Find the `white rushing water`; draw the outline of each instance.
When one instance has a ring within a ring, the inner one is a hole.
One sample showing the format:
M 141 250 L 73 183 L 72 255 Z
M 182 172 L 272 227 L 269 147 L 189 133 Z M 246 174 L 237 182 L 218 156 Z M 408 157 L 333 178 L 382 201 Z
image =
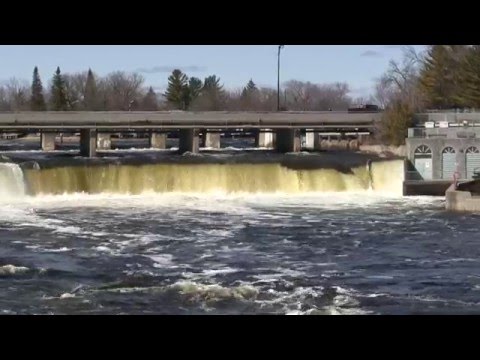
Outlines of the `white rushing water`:
M 19 165 L 11 163 L 0 163 L 0 201 L 7 201 L 14 200 L 25 197 L 25 185 L 23 172 Z

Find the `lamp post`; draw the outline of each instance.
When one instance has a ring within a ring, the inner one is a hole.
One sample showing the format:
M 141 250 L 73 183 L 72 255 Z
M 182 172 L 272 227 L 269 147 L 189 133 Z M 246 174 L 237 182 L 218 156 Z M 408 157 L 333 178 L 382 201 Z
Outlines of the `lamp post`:
M 277 90 L 277 111 L 280 111 L 280 57 L 281 49 L 285 46 L 283 45 L 279 45 L 278 48 L 278 65 Z

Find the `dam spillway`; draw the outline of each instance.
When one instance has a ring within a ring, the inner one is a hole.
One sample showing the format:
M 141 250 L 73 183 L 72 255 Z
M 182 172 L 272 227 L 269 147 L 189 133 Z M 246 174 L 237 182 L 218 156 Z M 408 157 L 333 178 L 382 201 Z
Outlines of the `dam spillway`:
M 134 157 L 114 157 L 88 160 L 67 157 L 33 161 L 20 161 L 16 164 L 3 164 L 0 170 L 0 185 L 4 192 L 9 192 L 11 196 L 33 196 L 81 193 L 90 194 L 106 193 L 110 194 L 137 195 L 148 193 L 212 193 L 233 194 L 270 193 L 295 194 L 319 192 L 344 192 L 375 191 L 395 193 L 401 195 L 403 176 L 403 160 L 375 161 L 368 167 L 364 156 L 343 155 L 337 158 L 330 155 L 264 155 L 254 154 L 233 156 L 186 156 Z

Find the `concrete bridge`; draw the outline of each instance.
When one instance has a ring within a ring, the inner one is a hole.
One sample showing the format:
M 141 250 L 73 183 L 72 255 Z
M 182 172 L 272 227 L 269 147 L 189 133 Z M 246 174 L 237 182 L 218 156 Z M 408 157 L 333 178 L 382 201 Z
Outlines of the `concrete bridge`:
M 104 149 L 110 147 L 110 137 L 111 133 L 132 132 L 149 132 L 151 137 L 151 146 L 155 148 L 165 148 L 167 133 L 173 131 L 179 131 L 179 151 L 183 153 L 188 151 L 194 153 L 199 152 L 199 135 L 202 131 L 206 147 L 220 147 L 220 132 L 229 129 L 253 130 L 256 135 L 256 146 L 274 145 L 278 152 L 293 152 L 300 151 L 300 134 L 302 130 L 311 134 L 315 140 L 319 134 L 327 132 L 349 133 L 370 132 L 374 129 L 376 120 L 380 117 L 380 113 L 368 112 L 355 113 L 343 112 L 195 112 L 169 111 L 165 112 L 9 112 L 0 113 L 0 132 L 41 132 L 42 150 L 54 150 L 56 134 L 67 132 L 80 132 L 80 155 L 91 157 L 95 156 L 97 148 Z

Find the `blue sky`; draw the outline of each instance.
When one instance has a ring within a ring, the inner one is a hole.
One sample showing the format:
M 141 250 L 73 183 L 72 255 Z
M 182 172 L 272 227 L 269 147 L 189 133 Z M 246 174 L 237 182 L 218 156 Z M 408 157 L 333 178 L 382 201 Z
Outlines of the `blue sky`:
M 66 46 L 62 45 L 32 46 L 0 46 L 0 81 L 14 77 L 30 81 L 34 65 L 38 66 L 45 86 L 59 65 L 63 73 L 83 71 L 91 67 L 96 73 L 103 75 L 116 70 L 141 72 L 146 80 L 146 84 L 160 90 L 165 88 L 168 76 L 173 68 L 180 68 L 189 75 L 201 78 L 213 74 L 219 77 L 226 88 L 235 88 L 244 86 L 251 77 L 257 85 L 276 87 L 277 79 L 277 45 L 257 45 L 243 46 L 235 45 L 149 46 L 131 45 L 127 46 L 77 45 Z M 400 45 L 357 45 L 353 46 L 337 45 L 286 45 L 281 54 L 281 82 L 294 79 L 316 83 L 346 82 L 351 86 L 353 96 L 367 96 L 371 93 L 374 80 L 386 70 L 389 60 L 401 58 L 402 51 Z M 424 46 L 415 45 L 416 50 L 422 50 Z

